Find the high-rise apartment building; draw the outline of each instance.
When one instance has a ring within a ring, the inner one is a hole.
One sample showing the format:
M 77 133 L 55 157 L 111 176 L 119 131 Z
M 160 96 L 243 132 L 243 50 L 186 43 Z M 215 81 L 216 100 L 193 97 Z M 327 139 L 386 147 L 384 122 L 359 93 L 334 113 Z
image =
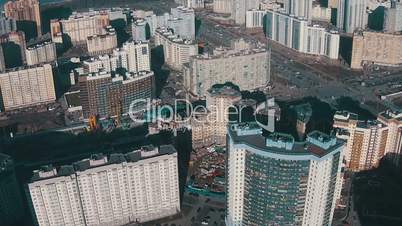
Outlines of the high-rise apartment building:
M 284 0 L 284 8 L 286 13 L 290 15 L 292 15 L 299 18 L 303 18 L 307 20 L 311 20 L 312 16 L 313 0 Z
M 402 53 L 400 50 L 402 47 L 402 35 L 398 34 L 384 33 L 382 32 L 360 31 L 354 33 L 353 39 L 353 43 L 351 64 L 351 68 L 356 69 L 361 69 L 365 64 L 369 65 L 374 64 L 390 66 L 398 66 L 402 64 Z
M 230 112 L 237 108 L 233 105 L 237 102 L 240 101 L 242 97 L 240 92 L 228 86 L 224 86 L 219 88 L 213 88 L 209 89 L 206 98 L 206 105 L 208 110 L 210 111 L 208 119 L 209 119 L 212 126 L 212 139 L 216 145 L 226 145 L 227 125 L 228 127 Z
M 150 53 L 149 44 L 148 42 L 134 41 L 130 41 L 123 44 L 122 48 L 127 54 L 127 58 L 128 66 L 127 70 L 130 72 L 150 71 Z
M 118 48 L 114 49 L 112 54 L 106 55 L 100 55 L 96 57 L 91 58 L 83 62 L 84 72 L 89 73 L 103 71 L 109 72 L 116 71 L 116 69 L 121 68 L 125 69 L 129 72 L 137 73 L 143 71 L 150 71 L 150 57 L 149 46 L 148 42 L 127 41 L 129 42 L 124 43 L 122 48 Z
M 339 46 L 340 38 L 339 33 L 335 30 L 330 30 L 317 24 L 310 24 L 308 20 L 291 16 L 278 11 L 268 10 L 266 16 L 266 34 L 268 38 L 285 46 L 293 49 L 299 52 L 308 54 L 325 56 L 331 59 L 337 59 L 339 54 Z
M 155 33 L 155 44 L 163 46 L 164 57 L 165 63 L 174 69 L 181 70 L 184 64 L 189 62 L 191 57 L 198 54 L 198 46 L 196 42 L 192 40 L 183 39 L 174 34 L 172 30 L 167 28 L 158 28 Z
M 212 55 L 206 54 L 193 56 L 188 64 L 185 65 L 184 70 L 184 85 L 186 89 L 195 95 L 203 97 L 207 95 L 207 90 L 211 88 L 214 84 L 222 84 L 227 82 L 231 82 L 237 85 L 243 90 L 251 90 L 267 86 L 270 79 L 270 50 L 262 46 L 257 47 L 233 48 L 229 49 L 217 48 Z
M 1 44 L 12 43 L 18 45 L 18 46 L 20 50 L 20 56 L 23 64 L 24 63 L 26 62 L 26 57 L 25 53 L 26 47 L 26 43 L 25 36 L 24 32 L 20 31 L 13 31 L 11 32 L 0 36 L 0 42 Z
M 266 14 L 266 11 L 264 10 L 251 9 L 253 10 L 248 10 L 246 13 L 246 28 L 262 28 L 263 26 L 263 19 Z
M 341 178 L 340 174 L 341 168 L 341 153 L 344 145 L 342 141 L 317 131 L 309 133 L 305 142 L 296 142 L 292 136 L 284 134 L 274 133 L 265 138 L 255 123 L 249 124 L 231 124 L 228 129 L 227 160 L 226 174 L 227 180 L 227 190 L 226 197 L 227 201 L 226 224 L 230 226 L 251 225 L 331 225 L 336 202 L 340 198 Z
M 388 127 L 388 134 L 386 147 L 385 152 L 385 154 L 388 154 L 393 155 L 394 159 L 397 164 L 400 159 L 400 155 L 402 154 L 402 113 L 397 111 L 388 110 L 384 112 L 383 112 L 378 115 L 377 120 L 382 123 Z
M 359 29 L 365 29 L 368 23 L 368 7 L 369 1 L 365 0 L 339 0 L 337 10 L 337 27 L 342 30 L 343 30 L 347 33 L 352 33 Z
M 4 6 L 5 16 L 9 18 L 12 18 L 19 21 L 32 21 L 36 23 L 37 31 L 38 36 L 41 36 L 42 30 L 41 18 L 40 11 L 40 4 L 38 0 L 14 0 L 12 1 L 8 1 Z
M 384 29 L 384 31 L 391 32 L 398 32 L 402 31 L 402 2 L 399 0 L 392 0 L 391 3 L 391 7 L 389 8 L 385 8 Z
M 16 225 L 21 222 L 21 218 L 24 214 L 20 192 L 20 188 L 18 184 L 14 169 L 14 165 L 13 161 L 10 156 L 0 153 L 0 217 L 2 225 Z
M 138 41 L 146 41 L 147 39 L 146 34 L 146 30 L 147 22 L 143 19 L 138 19 L 132 22 L 132 34 L 133 40 Z
M 213 12 L 218 13 L 226 14 L 230 14 L 232 9 L 232 0 L 214 0 L 213 3 Z
M 38 44 L 37 45 L 28 47 L 25 52 L 26 52 L 26 57 L 27 65 L 34 65 L 44 63 L 52 62 L 56 60 L 57 56 L 55 44 L 51 41 L 47 42 L 46 42 Z
M 9 18 L 1 16 L 0 17 L 0 35 L 3 35 L 8 33 L 12 31 L 16 31 L 17 29 L 16 20 L 13 18 Z
M 0 72 L 1 72 L 5 71 L 6 67 L 5 62 L 3 50 L 2 46 L 0 44 Z
M 205 1 L 203 0 L 175 0 L 176 3 L 188 8 L 198 9 L 200 8 L 204 8 Z
M 115 29 L 110 26 L 106 27 L 106 28 L 104 33 L 87 37 L 86 44 L 88 50 L 88 54 L 91 56 L 104 54 L 108 54 L 112 53 L 115 48 L 117 48 L 117 36 L 115 30 Z
M 175 34 L 179 35 L 181 38 L 194 40 L 195 38 L 195 17 L 194 10 L 189 8 L 179 6 L 179 7 L 171 9 L 171 17 L 168 21 L 165 27 L 168 27 L 173 29 Z
M 63 225 L 103 225 L 114 226 L 146 222 L 180 213 L 180 202 L 178 176 L 178 167 L 177 152 L 173 146 L 167 145 L 158 147 L 147 146 L 135 151 L 124 154 L 112 154 L 108 157 L 98 154 L 70 165 L 60 167 L 58 170 L 51 166 L 44 167 L 40 170 L 36 170 L 32 179 L 28 184 L 28 193 L 32 214 L 36 220 L 35 224 L 40 226 Z
M 380 161 L 384 156 L 389 132 L 387 126 L 377 120 L 371 121 L 364 121 L 358 120 L 358 116 L 355 114 L 347 112 L 337 112 L 334 117 L 334 123 L 333 127 L 337 129 L 337 137 L 348 140 L 344 150 L 344 158 L 347 168 L 353 171 L 369 170 L 378 166 Z
M 3 105 L 5 111 L 41 104 L 51 103 L 56 100 L 55 88 L 53 78 L 52 66 L 49 64 L 45 64 L 40 66 L 27 67 L 23 68 L 15 68 L 9 71 L 0 74 L 0 87 Z
M 231 5 L 231 19 L 234 20 L 235 24 L 244 25 L 246 22 L 246 11 L 252 9 L 258 9 L 259 7 L 259 0 L 232 0 Z
M 88 36 L 98 35 L 104 33 L 104 28 L 110 25 L 109 17 L 108 13 L 104 11 L 91 11 L 79 13 L 75 12 L 67 19 L 55 20 L 51 20 L 51 34 L 53 39 L 57 39 L 60 35 L 60 33 L 67 35 L 73 45 L 82 45 L 86 43 Z
M 153 95 L 153 90 L 154 76 L 153 72 L 147 71 L 142 71 L 137 73 L 131 72 L 127 72 L 124 77 L 120 75 L 115 75 L 113 78 L 110 72 L 102 71 L 97 73 L 91 73 L 80 75 L 79 79 L 80 97 L 84 118 L 88 118 L 91 116 L 98 116 L 102 118 L 122 115 L 134 111 L 144 110 L 146 103 L 142 101 L 137 103 L 135 101 L 151 99 Z

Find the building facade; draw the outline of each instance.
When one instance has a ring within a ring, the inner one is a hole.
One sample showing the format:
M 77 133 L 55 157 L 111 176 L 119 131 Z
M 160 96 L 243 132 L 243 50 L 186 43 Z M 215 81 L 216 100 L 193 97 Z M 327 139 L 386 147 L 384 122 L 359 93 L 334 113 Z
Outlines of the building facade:
M 239 86 L 241 90 L 251 90 L 264 87 L 267 85 L 270 80 L 270 57 L 271 59 L 270 49 L 260 46 L 261 47 L 238 49 L 234 48 L 230 49 L 215 49 L 212 55 L 205 54 L 192 57 L 189 63 L 184 66 L 184 87 L 193 94 L 201 97 L 206 96 L 208 90 L 215 84 L 222 84 L 230 81 L 231 82 Z
M 120 75 L 116 75 L 112 77 L 111 73 L 103 71 L 98 73 L 92 73 L 80 75 L 79 79 L 80 95 L 79 95 L 82 107 L 84 118 L 88 118 L 91 116 L 98 116 L 101 118 L 118 116 L 127 114 L 131 111 L 139 111 L 145 109 L 145 104 L 142 100 L 147 100 L 152 98 L 153 94 L 153 90 L 154 76 L 153 72 L 147 71 L 142 71 L 137 73 L 127 72 L 124 77 Z M 135 101 L 142 101 L 137 103 Z
M 266 137 L 262 136 L 262 131 L 254 124 L 233 124 L 228 127 L 227 162 L 227 186 L 226 197 L 227 201 L 226 224 L 231 226 L 244 225 L 331 225 L 336 202 L 340 195 L 341 179 L 340 175 L 341 167 L 341 154 L 344 144 L 343 142 L 320 132 L 315 131 L 307 135 L 306 141 L 301 143 L 295 142 L 292 136 L 284 134 L 274 133 Z
M 398 34 L 394 34 L 378 32 L 362 31 L 364 32 L 355 32 L 353 38 L 353 43 L 351 64 L 351 68 L 356 69 L 361 69 L 365 65 L 376 64 L 380 65 L 393 66 L 400 66 L 402 63 L 402 55 L 401 51 L 399 51 L 402 47 L 402 35 Z
M 0 74 L 0 87 L 3 105 L 5 111 L 41 104 L 44 104 L 54 102 L 56 98 L 52 67 L 49 63 L 44 65 L 24 68 L 17 68 Z
M 104 33 L 87 37 L 86 44 L 88 50 L 88 54 L 91 56 L 99 55 L 104 54 L 108 54 L 112 53 L 115 48 L 117 48 L 117 36 L 115 30 L 115 29 L 110 26 L 106 27 L 106 28 Z
M 391 155 L 391 157 L 394 161 L 398 165 L 400 160 L 400 156 L 402 153 L 402 113 L 397 111 L 388 110 L 383 112 L 378 115 L 377 120 L 382 123 L 388 127 L 388 137 L 387 137 L 385 153 L 387 155 Z
M 96 35 L 104 33 L 104 28 L 110 25 L 108 13 L 103 11 L 90 11 L 80 13 L 74 12 L 68 19 L 56 20 L 51 20 L 51 34 L 53 39 L 58 39 L 61 33 L 67 35 L 73 45 L 82 45 L 86 44 L 87 38 L 90 36 Z
M 388 127 L 376 120 L 372 121 L 364 121 L 358 120 L 358 116 L 355 114 L 347 112 L 337 112 L 334 117 L 334 123 L 333 127 L 337 129 L 337 137 L 347 140 L 347 143 L 344 150 L 344 158 L 347 168 L 353 171 L 369 170 L 378 166 L 385 154 L 386 144 L 388 137 Z
M 164 59 L 166 64 L 176 70 L 181 70 L 184 64 L 189 62 L 191 57 L 198 54 L 198 46 L 196 42 L 192 40 L 183 39 L 174 34 L 171 29 L 165 28 L 158 28 L 155 33 L 155 45 L 163 45 Z
M 186 39 L 195 40 L 195 17 L 194 10 L 190 8 L 183 7 L 171 8 L 171 17 L 168 21 L 167 25 L 164 27 L 168 27 L 173 29 L 175 34 L 179 35 L 182 38 Z
M 212 126 L 212 140 L 216 145 L 225 146 L 226 144 L 227 127 L 230 119 L 230 112 L 237 108 L 233 105 L 237 102 L 240 101 L 242 97 L 240 92 L 228 86 L 224 86 L 219 88 L 213 88 L 209 89 L 206 98 L 206 105 L 210 115 L 208 118 Z
M 32 21 L 36 23 L 37 31 L 38 36 L 41 36 L 42 32 L 42 28 L 40 10 L 40 4 L 38 0 L 16 0 L 14 1 L 9 1 L 5 4 L 3 8 L 4 8 L 5 16 L 9 18 L 12 18 L 19 21 Z
M 20 193 L 20 187 L 19 187 L 14 168 L 14 163 L 10 156 L 0 153 L 0 213 L 0 217 L 2 224 L 7 225 L 16 225 L 21 222 L 21 218 L 23 217 L 22 203 L 22 199 Z
M 28 196 L 32 206 L 31 211 L 36 220 L 36 224 L 40 226 L 61 225 L 123 225 L 133 223 L 141 223 L 173 215 L 180 212 L 180 200 L 179 193 L 177 152 L 173 146 L 165 145 L 158 148 L 151 146 L 147 146 L 135 151 L 124 154 L 113 154 L 108 158 L 102 155 L 94 155 L 90 158 L 82 160 L 71 165 L 61 167 L 57 170 L 50 166 L 35 171 L 32 180 L 28 185 Z
M 133 40 L 138 41 L 145 41 L 147 40 L 146 35 L 146 29 L 147 23 L 145 20 L 141 19 L 138 19 L 132 22 L 132 34 Z
M 369 1 L 365 0 L 339 0 L 337 10 L 337 27 L 347 33 L 352 33 L 359 29 L 365 29 L 368 23 L 368 13 L 367 9 L 368 7 Z
M 26 52 L 26 57 L 27 65 L 36 65 L 38 64 L 52 62 L 56 60 L 57 56 L 55 44 L 51 41 L 47 42 L 46 42 L 38 44 L 34 46 L 28 47 L 25 52 Z
M 331 59 L 337 59 L 339 54 L 339 47 L 340 37 L 338 31 L 325 28 L 317 24 L 310 24 L 307 20 L 298 18 L 276 11 L 268 10 L 266 18 L 266 34 L 268 38 L 282 45 L 302 53 L 323 56 L 325 56 Z
M 260 8 L 259 7 L 259 0 L 232 0 L 231 3 L 231 19 L 234 20 L 235 24 L 242 25 L 244 25 L 246 22 L 246 14 L 247 10 L 256 9 Z
M 392 1 L 391 2 L 391 7 L 385 9 L 384 21 L 384 25 L 383 27 L 385 31 L 390 32 L 398 32 L 402 31 L 402 2 L 399 0 L 394 0 Z
M 262 28 L 263 26 L 263 22 L 265 14 L 266 16 L 266 12 L 267 11 L 263 10 L 251 9 L 253 10 L 248 10 L 246 13 L 246 28 Z
M 284 0 L 284 7 L 285 11 L 288 15 L 292 15 L 299 18 L 303 18 L 307 20 L 311 20 L 312 16 L 313 0 Z
M 1 16 L 0 19 L 0 35 L 3 35 L 13 31 L 16 31 L 17 29 L 16 20 L 13 18 L 9 18 Z
M 232 9 L 231 2 L 232 4 L 232 0 L 214 0 L 213 3 L 213 12 L 218 13 L 226 14 L 230 14 Z

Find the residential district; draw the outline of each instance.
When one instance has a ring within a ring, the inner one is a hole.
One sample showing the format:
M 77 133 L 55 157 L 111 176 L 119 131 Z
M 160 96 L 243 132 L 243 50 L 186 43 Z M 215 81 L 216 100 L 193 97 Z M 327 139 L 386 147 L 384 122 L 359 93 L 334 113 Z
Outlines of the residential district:
M 398 0 L 119 0 L 112 1 L 91 0 L 1 0 L 0 42 L 0 226 L 23 225 L 53 226 L 72 225 L 173 225 L 180 226 L 199 225 L 256 226 L 279 225 L 402 225 L 402 32 L 402 2 Z

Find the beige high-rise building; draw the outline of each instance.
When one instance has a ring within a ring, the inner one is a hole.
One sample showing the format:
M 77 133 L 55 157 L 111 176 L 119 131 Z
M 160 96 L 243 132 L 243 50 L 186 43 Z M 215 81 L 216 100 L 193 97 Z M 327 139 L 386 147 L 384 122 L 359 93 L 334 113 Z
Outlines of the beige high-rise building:
M 184 70 L 184 87 L 193 94 L 201 97 L 206 96 L 208 90 L 215 84 L 222 84 L 227 82 L 231 82 L 240 87 L 241 90 L 251 90 L 264 87 L 267 85 L 270 79 L 270 50 L 262 46 L 253 47 L 245 45 L 246 46 L 238 44 L 241 48 L 233 47 L 230 49 L 217 48 L 212 55 L 206 54 L 193 56 L 188 64 L 185 65 Z
M 63 166 L 58 169 L 51 166 L 46 166 L 39 170 L 34 171 L 34 176 L 28 184 L 27 194 L 29 198 L 32 214 L 36 220 L 36 224 L 40 226 L 65 225 L 72 225 L 115 226 L 146 222 L 178 214 L 180 210 L 179 178 L 177 152 L 172 145 L 161 145 L 160 147 L 146 146 L 125 154 L 113 154 L 108 157 L 101 154 L 97 154 L 77 162 L 71 165 Z
M 259 0 L 232 0 L 231 5 L 231 19 L 234 20 L 235 24 L 244 25 L 246 22 L 246 11 L 252 9 L 258 9 L 259 7 Z
M 374 64 L 390 66 L 398 66 L 402 65 L 402 51 L 400 51 L 402 48 L 402 34 L 393 34 L 377 32 L 364 31 L 362 32 L 355 32 L 353 38 L 353 44 L 351 64 L 351 68 L 356 69 L 361 69 L 365 64 L 369 65 Z
M 334 123 L 333 127 L 338 130 L 337 134 L 338 138 L 342 138 L 347 140 L 347 144 L 344 151 L 344 158 L 347 168 L 353 171 L 357 171 L 368 170 L 377 167 L 385 154 L 387 142 L 389 134 L 389 128 L 384 124 L 376 120 L 372 121 L 364 121 L 358 120 L 358 116 L 355 114 L 347 112 L 337 112 L 334 117 Z
M 61 33 L 67 35 L 71 41 L 72 45 L 81 45 L 86 44 L 87 38 L 90 36 L 101 34 L 104 32 L 105 27 L 109 26 L 109 16 L 107 12 L 101 11 L 90 11 L 81 13 L 74 12 L 68 19 L 56 20 L 51 20 L 51 29 L 52 39 L 58 39 Z
M 8 1 L 4 6 L 5 16 L 11 18 L 22 21 L 24 20 L 28 21 L 32 21 L 36 23 L 38 36 L 41 36 L 42 32 L 41 30 L 42 28 L 40 12 L 40 5 L 38 0 L 17 0 L 13 1 Z
M 213 139 L 216 145 L 226 145 L 226 140 L 227 128 L 230 118 L 230 112 L 235 111 L 236 107 L 235 108 L 234 103 L 240 101 L 242 97 L 240 92 L 228 86 L 224 86 L 220 88 L 213 88 L 209 89 L 206 98 L 206 105 L 210 113 L 210 119 L 213 126 L 212 135 L 213 133 Z
M 44 104 L 53 102 L 56 100 L 55 89 L 53 78 L 52 66 L 49 64 L 44 64 L 46 65 L 32 67 L 20 68 L 16 68 L 7 72 L 0 74 L 0 86 L 1 94 L 5 111 L 26 107 L 40 104 Z
M 90 55 L 91 56 L 104 54 L 108 54 L 112 53 L 115 48 L 117 48 L 117 36 L 115 30 L 115 29 L 110 26 L 108 26 L 105 30 L 105 32 L 101 34 L 90 36 L 88 36 L 86 42 L 89 56 Z
M 177 70 L 181 70 L 184 64 L 189 62 L 191 57 L 198 54 L 198 46 L 196 42 L 192 40 L 183 39 L 174 34 L 170 29 L 164 28 L 158 28 L 155 33 L 155 45 L 162 45 L 164 54 L 165 63 L 172 68 Z
M 388 133 L 388 137 L 385 152 L 385 154 L 393 155 L 391 156 L 394 157 L 395 163 L 399 163 L 400 156 L 402 153 L 402 112 L 388 110 L 384 112 L 383 112 L 378 115 L 377 120 L 379 121 L 388 127 L 389 132 Z
M 34 65 L 42 63 L 46 63 L 55 61 L 57 58 L 56 48 L 54 43 L 50 41 L 46 42 L 29 47 L 26 50 L 26 57 L 27 65 Z

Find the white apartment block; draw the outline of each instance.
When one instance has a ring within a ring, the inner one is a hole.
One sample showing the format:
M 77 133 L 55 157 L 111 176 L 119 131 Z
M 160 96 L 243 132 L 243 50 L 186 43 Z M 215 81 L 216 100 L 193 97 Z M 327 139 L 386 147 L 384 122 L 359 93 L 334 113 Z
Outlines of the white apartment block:
M 88 53 L 91 56 L 103 54 L 110 54 L 113 50 L 113 49 L 117 48 L 117 36 L 115 30 L 115 29 L 110 26 L 108 26 L 102 34 L 92 35 L 94 36 L 88 36 L 86 42 Z
M 117 48 L 113 50 L 112 54 L 106 54 L 97 56 L 89 59 L 83 62 L 83 68 L 86 73 L 93 73 L 103 71 L 110 72 L 115 71 L 119 68 L 123 68 L 130 72 L 137 73 L 143 71 L 150 71 L 150 55 L 149 44 L 148 42 L 134 41 L 129 41 L 124 43 L 122 48 Z
M 322 7 L 318 4 L 314 5 L 313 5 L 311 17 L 312 20 L 317 21 L 321 21 L 328 22 L 328 24 L 331 20 L 331 8 L 329 7 Z
M 109 26 L 109 16 L 107 12 L 103 11 L 90 11 L 80 13 L 74 12 L 68 19 L 56 20 L 51 20 L 51 30 L 52 38 L 58 39 L 56 38 L 61 35 L 59 33 L 66 34 L 70 38 L 73 45 L 81 45 L 86 43 L 87 37 L 103 33 L 105 27 Z
M 265 138 L 262 134 L 262 130 L 254 123 L 231 124 L 228 129 L 227 155 L 227 166 L 226 170 L 227 180 L 227 190 L 226 199 L 227 203 L 226 224 L 230 226 L 255 225 L 331 225 L 336 202 L 340 195 L 340 188 L 342 184 L 341 173 L 341 155 L 344 143 L 337 139 L 317 131 L 311 132 L 305 142 L 295 142 L 293 137 L 286 134 L 274 133 Z
M 8 18 L 6 17 L 0 16 L 0 35 L 3 35 L 8 33 L 12 31 L 16 31 L 17 29 L 16 20 L 12 18 Z
M 195 17 L 194 10 L 189 8 L 181 7 L 179 5 L 179 7 L 171 9 L 171 17 L 168 21 L 167 27 L 174 29 L 174 33 L 178 35 L 182 38 L 194 40 L 195 38 Z
M 267 10 L 267 19 L 266 34 L 268 38 L 285 46 L 293 49 L 299 52 L 308 54 L 325 56 L 331 59 L 338 59 L 340 38 L 339 33 L 335 30 L 329 30 L 317 24 L 310 24 L 307 20 L 294 17 L 283 13 L 279 11 L 275 11 Z
M 138 19 L 132 22 L 132 34 L 133 40 L 138 41 L 146 41 L 146 27 L 147 23 L 145 20 L 141 19 Z
M 266 11 L 265 10 L 261 10 L 251 9 L 253 10 L 248 10 L 246 13 L 246 28 L 262 28 L 263 26 L 263 20 L 266 13 Z
M 204 8 L 205 1 L 203 0 L 175 0 L 176 3 L 188 8 L 198 9 L 200 8 Z
M 191 57 L 198 54 L 198 46 L 196 42 L 192 40 L 183 39 L 174 34 L 171 29 L 167 28 L 158 28 L 155 33 L 155 45 L 162 45 L 164 54 L 165 63 L 172 68 L 177 70 L 181 70 L 184 64 L 189 62 Z
M 399 0 L 392 0 L 390 8 L 386 8 L 385 11 L 384 26 L 384 30 L 388 32 L 395 32 L 402 31 L 402 2 Z
M 51 41 L 50 42 L 46 42 L 32 46 L 27 48 L 25 52 L 26 57 L 27 65 L 34 65 L 44 63 L 52 62 L 56 60 L 57 56 L 55 44 Z
M 230 14 L 232 9 L 232 4 L 231 6 L 232 0 L 213 0 L 213 12 L 218 13 L 226 14 Z
M 343 30 L 347 33 L 352 33 L 358 29 L 365 29 L 368 23 L 368 13 L 367 9 L 369 2 L 368 0 L 339 0 L 337 10 L 337 27 L 342 30 Z
M 2 99 L 5 111 L 41 104 L 53 102 L 56 100 L 55 88 L 53 78 L 52 66 L 49 64 L 45 64 L 41 66 L 22 68 L 15 68 L 12 70 L 0 74 L 0 87 Z
M 158 148 L 147 146 L 135 151 L 125 154 L 113 154 L 108 158 L 102 155 L 94 155 L 89 159 L 85 159 L 68 166 L 62 166 L 57 170 L 50 166 L 34 172 L 34 176 L 28 186 L 28 195 L 31 206 L 31 211 L 39 226 L 66 225 L 91 225 L 95 226 L 106 225 L 110 226 L 134 223 L 141 223 L 158 219 L 180 213 L 180 205 L 177 152 L 172 145 L 165 145 Z
M 206 96 L 208 90 L 215 84 L 222 84 L 226 82 L 231 82 L 240 87 L 241 90 L 252 90 L 264 87 L 267 85 L 270 79 L 270 57 L 271 59 L 270 49 L 260 46 L 253 48 L 227 49 L 219 48 L 215 49 L 212 55 L 206 54 L 193 56 L 188 64 L 185 65 L 183 75 L 184 73 L 184 85 L 188 91 L 197 96 L 202 97 Z
M 235 24 L 244 25 L 246 22 L 246 11 L 252 9 L 258 9 L 259 7 L 259 0 L 232 0 L 231 7 L 231 19 L 234 20 Z
M 292 15 L 299 18 L 303 18 L 307 20 L 311 20 L 312 15 L 313 1 L 314 0 L 284 0 L 284 7 L 285 11 L 288 15 Z

